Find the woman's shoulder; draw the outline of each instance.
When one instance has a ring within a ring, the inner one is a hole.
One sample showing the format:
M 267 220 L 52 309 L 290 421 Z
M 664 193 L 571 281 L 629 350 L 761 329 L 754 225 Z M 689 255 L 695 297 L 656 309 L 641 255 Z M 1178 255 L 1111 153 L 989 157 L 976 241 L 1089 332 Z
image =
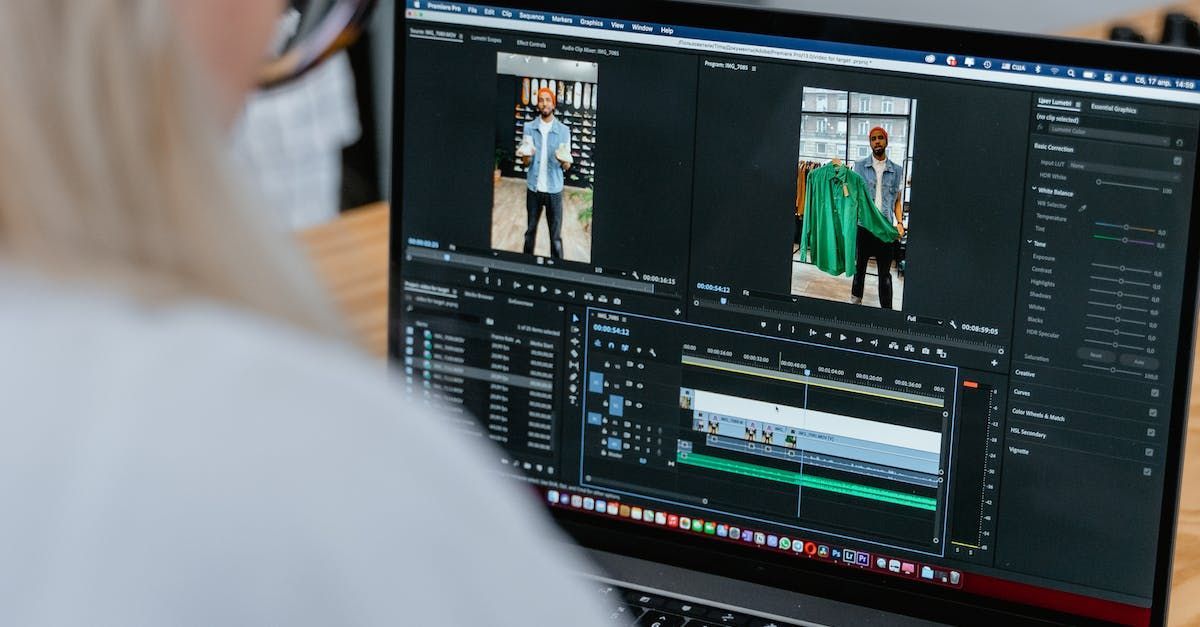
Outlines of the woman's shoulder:
M 151 304 L 110 289 L 86 285 L 70 285 L 0 274 L 0 373 L 0 378 L 13 386 L 10 399 L 30 414 L 51 414 L 76 424 L 123 424 L 136 430 L 148 424 L 172 426 L 197 438 L 214 437 L 221 429 L 237 423 L 243 434 L 257 437 L 280 426 L 276 438 L 296 438 L 307 429 L 329 430 L 328 438 L 360 438 L 391 426 L 382 417 L 429 414 L 407 400 L 383 363 L 370 360 L 345 343 L 324 339 L 265 317 L 210 301 L 192 300 Z M 416 430 L 427 420 L 414 420 Z
M 139 376 L 160 386 L 201 377 L 211 386 L 222 380 L 240 384 L 233 387 L 249 393 L 252 389 L 241 385 L 251 373 L 264 389 L 286 380 L 315 377 L 339 387 L 364 379 L 378 380 L 361 391 L 377 388 L 385 376 L 383 364 L 371 364 L 347 346 L 315 336 L 255 314 L 205 300 L 194 299 L 152 304 L 100 286 L 77 284 L 62 284 L 30 277 L 0 274 L 0 331 L 9 359 L 0 359 L 0 370 L 16 355 L 43 355 L 54 360 L 59 377 L 78 377 L 70 383 L 87 385 L 90 379 L 103 379 L 110 385 Z M 37 370 L 25 368 L 33 376 Z
M 23 546 L 56 546 L 71 538 L 69 550 L 56 557 L 29 554 L 30 564 L 58 558 L 61 568 L 35 584 L 80 599 L 80 613 L 94 600 L 118 615 L 168 617 L 200 573 L 227 573 L 205 584 L 230 600 L 255 589 L 240 608 L 213 606 L 215 623 L 306 615 L 308 624 L 335 624 L 355 615 L 381 625 L 412 614 L 431 621 L 438 611 L 449 616 L 445 624 L 483 624 L 496 612 L 495 624 L 519 624 L 522 608 L 545 603 L 537 588 L 554 589 L 562 599 L 537 609 L 538 624 L 551 624 L 582 591 L 565 576 L 561 544 L 534 540 L 558 535 L 532 508 L 530 496 L 487 472 L 494 449 L 448 428 L 446 415 L 405 394 L 382 365 L 347 348 L 227 307 L 198 302 L 151 308 L 106 292 L 0 281 L 0 379 L 10 383 L 0 456 L 22 471 L 0 479 L 0 494 L 40 494 L 59 505 L 42 510 L 34 503 L 0 525 L 0 537 L 22 538 Z M 482 516 L 503 541 L 464 541 L 479 531 L 472 521 Z M 453 606 L 453 591 L 462 587 L 485 601 L 477 606 Z M 354 609 L 343 606 L 343 592 L 359 599 Z M 70 520 L 58 519 L 55 511 L 73 511 Z M 298 598 L 294 590 L 325 591 Z M 102 564 L 121 564 L 101 573 Z

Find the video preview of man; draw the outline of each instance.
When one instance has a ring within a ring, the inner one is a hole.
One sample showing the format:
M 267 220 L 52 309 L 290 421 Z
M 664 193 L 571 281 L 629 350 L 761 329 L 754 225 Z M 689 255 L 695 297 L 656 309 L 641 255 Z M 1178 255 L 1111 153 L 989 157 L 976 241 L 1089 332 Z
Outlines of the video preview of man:
M 595 162 L 597 135 L 598 63 L 503 52 L 497 55 L 497 94 L 491 249 L 581 263 L 591 263 Z
M 792 259 L 791 295 L 902 311 L 907 247 L 909 182 L 913 151 L 913 134 L 917 101 L 911 98 L 806 87 L 803 94 L 796 201 L 796 236 Z
M 856 161 L 853 170 L 866 181 L 868 189 L 872 190 L 875 207 L 883 213 L 885 218 L 890 218 L 900 237 L 904 236 L 902 197 L 903 181 L 903 168 L 888 158 L 889 135 L 884 128 L 878 126 L 871 129 L 868 138 L 872 156 Z M 892 242 L 885 242 L 864 227 L 860 221 L 857 231 L 857 258 L 851 293 L 851 303 L 862 304 L 868 263 L 874 257 L 877 268 L 891 268 L 895 254 L 895 247 Z M 877 273 L 880 308 L 892 310 L 892 277 L 890 272 L 882 271 Z
M 515 152 L 527 169 L 527 192 L 526 197 L 527 227 L 524 238 L 523 253 L 534 254 L 537 230 L 543 212 L 546 213 L 549 227 L 552 259 L 563 258 L 562 230 L 564 173 L 571 168 L 573 161 L 570 151 L 571 141 L 571 131 L 554 116 L 557 105 L 555 93 L 546 87 L 537 90 L 537 105 L 538 119 L 525 123 L 522 145 Z

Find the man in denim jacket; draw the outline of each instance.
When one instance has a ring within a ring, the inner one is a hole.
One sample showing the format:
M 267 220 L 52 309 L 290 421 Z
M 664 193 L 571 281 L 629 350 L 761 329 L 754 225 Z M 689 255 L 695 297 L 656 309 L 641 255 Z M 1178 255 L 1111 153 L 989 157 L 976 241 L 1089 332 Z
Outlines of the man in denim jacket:
M 886 130 L 877 126 L 868 133 L 872 155 L 856 162 L 852 170 L 863 178 L 874 199 L 876 207 L 885 219 L 892 222 L 902 237 L 904 233 L 902 191 L 904 187 L 903 168 L 889 159 L 887 154 L 888 136 Z M 851 300 L 852 304 L 861 304 L 864 291 L 866 270 L 870 258 L 874 257 L 877 265 L 880 307 L 892 310 L 892 278 L 890 272 L 894 256 L 894 243 L 881 241 L 863 226 L 860 220 L 857 236 L 857 257 Z
M 527 169 L 527 229 L 525 235 L 523 252 L 531 255 L 534 251 L 538 226 L 543 210 L 546 211 L 551 243 L 551 258 L 561 259 L 563 255 L 562 229 L 564 172 L 569 169 L 573 161 L 570 154 L 571 134 L 567 126 L 555 117 L 556 97 L 552 90 L 543 87 L 537 93 L 537 110 L 540 116 L 524 125 L 522 146 L 518 153 Z

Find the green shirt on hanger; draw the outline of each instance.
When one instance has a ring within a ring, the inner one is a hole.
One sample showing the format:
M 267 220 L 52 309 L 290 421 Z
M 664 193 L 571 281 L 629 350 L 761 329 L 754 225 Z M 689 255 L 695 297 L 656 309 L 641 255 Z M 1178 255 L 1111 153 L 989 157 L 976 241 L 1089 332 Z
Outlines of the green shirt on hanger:
M 835 276 L 844 274 L 849 277 L 854 276 L 857 255 L 856 238 L 859 223 L 886 244 L 899 239 L 899 233 L 874 205 L 872 194 L 862 177 L 845 165 L 831 163 L 814 170 L 808 175 L 803 225 L 799 252 L 802 261 L 813 263 L 822 271 Z

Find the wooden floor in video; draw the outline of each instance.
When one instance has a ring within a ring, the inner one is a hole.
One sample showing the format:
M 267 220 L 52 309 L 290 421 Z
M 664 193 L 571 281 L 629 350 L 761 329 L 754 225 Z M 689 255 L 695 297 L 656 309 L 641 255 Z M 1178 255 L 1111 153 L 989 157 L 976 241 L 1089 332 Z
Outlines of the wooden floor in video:
M 793 257 L 791 294 L 846 303 L 850 303 L 852 278 L 842 276 L 834 277 L 823 272 L 814 265 L 799 262 L 797 257 Z M 878 282 L 875 260 L 869 261 L 864 288 L 863 305 L 873 307 L 879 307 Z M 903 305 L 904 278 L 900 277 L 893 266 L 892 271 L 893 298 L 892 309 L 902 311 Z
M 492 220 L 491 242 L 494 249 L 515 252 L 522 252 L 527 219 L 526 202 L 527 185 L 525 179 L 503 178 L 496 184 Z M 579 217 L 586 206 L 579 189 L 567 187 L 563 194 L 563 217 L 562 234 L 565 260 L 587 263 L 591 261 L 591 234 Z M 547 217 L 544 212 L 538 228 L 534 254 L 545 257 L 550 257 L 549 232 Z

